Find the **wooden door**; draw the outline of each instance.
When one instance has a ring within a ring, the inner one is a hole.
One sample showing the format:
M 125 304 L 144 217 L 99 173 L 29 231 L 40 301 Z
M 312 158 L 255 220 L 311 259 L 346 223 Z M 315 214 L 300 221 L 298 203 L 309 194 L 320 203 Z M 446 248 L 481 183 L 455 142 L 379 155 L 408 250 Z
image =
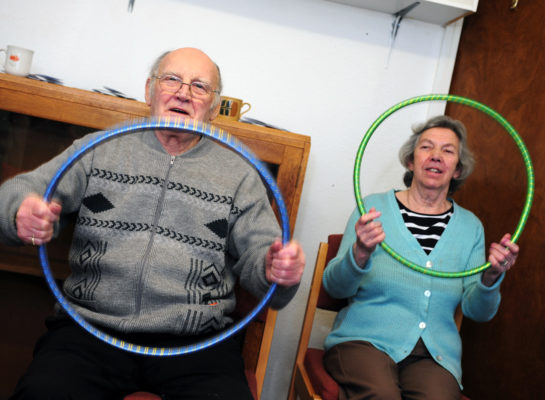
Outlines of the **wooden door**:
M 476 14 L 465 19 L 450 93 L 468 97 L 488 105 L 506 118 L 518 132 L 529 150 L 534 168 L 536 185 L 532 210 L 519 241 L 521 251 L 516 267 L 507 274 L 502 286 L 502 301 L 498 314 L 491 322 L 477 323 L 464 319 L 462 327 L 464 392 L 474 400 L 491 399 L 532 399 L 545 398 L 545 277 L 545 117 L 545 8 L 540 0 L 519 0 L 516 8 L 511 10 L 512 0 L 481 0 Z M 468 129 L 471 145 L 477 157 L 476 170 L 466 185 L 456 197 L 457 201 L 477 214 L 483 222 L 488 243 L 498 240 L 504 232 L 513 231 L 519 219 L 526 194 L 526 176 L 525 167 L 513 140 L 493 119 L 468 107 L 449 103 L 446 113 L 465 122 Z

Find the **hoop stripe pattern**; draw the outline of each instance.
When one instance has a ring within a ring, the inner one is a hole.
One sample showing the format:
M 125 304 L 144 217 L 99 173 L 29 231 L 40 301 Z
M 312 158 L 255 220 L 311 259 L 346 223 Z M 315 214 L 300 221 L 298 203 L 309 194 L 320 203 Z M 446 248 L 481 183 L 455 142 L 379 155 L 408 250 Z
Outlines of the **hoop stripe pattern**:
M 113 137 L 142 130 L 169 129 L 203 135 L 223 144 L 239 154 L 252 164 L 261 176 L 270 190 L 276 202 L 281 219 L 282 235 L 282 241 L 285 245 L 289 240 L 290 231 L 288 213 L 282 195 L 274 179 L 264 164 L 254 156 L 251 152 L 229 133 L 215 126 L 194 120 L 177 118 L 150 118 L 137 121 L 108 130 L 87 143 L 74 153 L 57 171 L 47 187 L 43 198 L 45 202 L 50 202 L 60 180 L 80 156 L 101 143 Z M 198 351 L 212 346 L 237 333 L 256 317 L 271 299 L 277 286 L 274 282 L 265 295 L 253 310 L 231 327 L 206 340 L 190 345 L 173 348 L 163 348 L 144 346 L 123 341 L 104 333 L 87 322 L 78 314 L 62 294 L 52 274 L 48 258 L 46 245 L 42 244 L 39 248 L 39 256 L 43 272 L 49 287 L 59 303 L 72 319 L 84 329 L 99 339 L 115 347 L 137 354 L 156 356 L 169 356 L 186 354 Z
M 409 105 L 426 101 L 450 101 L 474 108 L 486 114 L 498 122 L 509 134 L 515 142 L 519 150 L 526 168 L 527 180 L 527 188 L 525 201 L 520 218 L 511 239 L 514 243 L 518 240 L 529 216 L 534 194 L 534 171 L 529 153 L 521 138 L 511 124 L 502 116 L 498 112 L 483 104 L 471 99 L 460 96 L 445 94 L 430 94 L 410 98 L 391 107 L 378 117 L 369 128 L 363 138 L 357 152 L 353 175 L 354 179 L 354 190 L 358 209 L 362 215 L 366 213 L 361 193 L 360 182 L 360 174 L 362 158 L 366 147 L 371 137 L 382 122 L 395 112 Z M 447 278 L 461 278 L 479 273 L 490 267 L 490 262 L 471 269 L 457 272 L 439 271 L 422 267 L 406 259 L 397 253 L 386 243 L 382 242 L 381 247 L 396 260 L 402 264 L 418 272 L 436 277 Z

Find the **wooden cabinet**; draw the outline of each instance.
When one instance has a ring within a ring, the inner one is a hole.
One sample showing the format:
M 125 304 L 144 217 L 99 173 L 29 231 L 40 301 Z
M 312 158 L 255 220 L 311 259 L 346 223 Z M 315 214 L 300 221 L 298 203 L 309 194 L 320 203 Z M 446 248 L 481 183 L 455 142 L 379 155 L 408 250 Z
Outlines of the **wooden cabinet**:
M 0 108 L 3 112 L 0 128 L 0 182 L 17 172 L 34 168 L 63 150 L 76 138 L 90 131 L 107 128 L 122 122 L 149 116 L 149 109 L 145 103 L 28 79 L 6 74 L 0 74 Z M 220 116 L 214 121 L 215 125 L 231 133 L 247 145 L 259 159 L 270 165 L 283 196 L 289 216 L 292 234 L 297 215 L 310 148 L 310 140 L 308 136 L 225 119 Z M 39 275 L 41 271 L 34 249 L 0 247 L 0 269 Z M 66 250 L 66 243 L 52 244 L 49 252 L 52 270 L 60 277 L 65 277 L 64 254 L 58 254 Z
M 4 74 L 0 74 L 0 182 L 19 172 L 34 168 L 63 150 L 75 139 L 89 132 L 110 127 L 125 121 L 147 117 L 150 112 L 146 104 L 139 102 Z M 0 245 L 0 313 L 5 324 L 0 332 L 0 360 L 4 368 L 3 377 L 0 381 L 0 398 L 7 398 L 12 392 L 16 382 L 30 361 L 33 347 L 36 340 L 44 330 L 43 318 L 51 313 L 54 301 L 43 278 L 36 248 L 31 246 L 8 247 Z M 310 148 L 310 138 L 304 135 L 218 118 L 214 124 L 236 136 L 250 148 L 256 156 L 269 165 L 283 196 L 289 216 L 291 234 L 296 220 Z M 276 311 L 270 310 L 263 319 L 258 318 L 248 326 L 243 352 L 246 367 L 255 373 L 257 392 L 261 391 L 271 344 L 276 315 Z M 67 257 L 70 240 L 70 230 L 64 230 L 61 236 L 47 246 L 50 265 L 53 273 L 60 280 L 68 274 Z

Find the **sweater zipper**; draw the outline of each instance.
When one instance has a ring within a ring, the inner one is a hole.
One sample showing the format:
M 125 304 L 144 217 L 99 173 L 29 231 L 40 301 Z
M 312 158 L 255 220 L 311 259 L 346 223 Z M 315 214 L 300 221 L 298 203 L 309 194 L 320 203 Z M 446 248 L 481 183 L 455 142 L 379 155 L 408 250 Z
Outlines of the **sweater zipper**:
M 171 156 L 168 169 L 165 176 L 163 185 L 157 204 L 149 240 L 146 250 L 142 259 L 139 276 L 136 297 L 135 313 L 137 317 L 140 315 L 143 293 L 145 267 L 148 263 L 149 255 L 153 246 L 154 240 L 156 233 L 156 228 L 163 208 L 165 196 L 171 170 L 176 156 Z

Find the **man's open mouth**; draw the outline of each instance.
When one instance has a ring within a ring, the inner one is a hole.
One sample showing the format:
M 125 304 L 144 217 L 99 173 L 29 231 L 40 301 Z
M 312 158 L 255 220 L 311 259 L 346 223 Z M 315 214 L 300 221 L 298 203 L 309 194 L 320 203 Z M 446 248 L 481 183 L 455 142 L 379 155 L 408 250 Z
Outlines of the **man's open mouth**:
M 180 114 L 184 115 L 188 115 L 190 114 L 186 111 L 178 108 L 171 108 L 170 111 Z

